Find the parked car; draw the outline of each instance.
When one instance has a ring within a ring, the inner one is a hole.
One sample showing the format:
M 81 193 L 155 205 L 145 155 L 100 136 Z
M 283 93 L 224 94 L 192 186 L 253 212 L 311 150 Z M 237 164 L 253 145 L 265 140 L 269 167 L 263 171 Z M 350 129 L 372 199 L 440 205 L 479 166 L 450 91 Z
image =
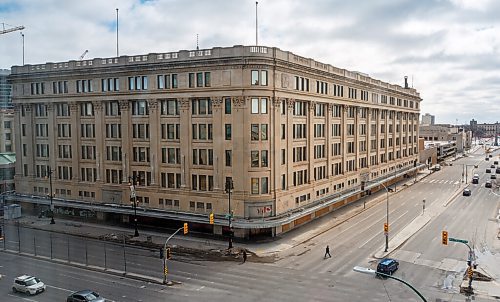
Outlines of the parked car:
M 16 278 L 15 277 L 14 283 L 12 289 L 14 293 L 19 292 L 28 293 L 26 294 L 34 295 L 42 292 L 46 290 L 46 285 L 39 279 L 35 277 L 27 275 L 23 275 Z
M 489 158 L 492 158 L 494 156 L 491 154 L 489 154 Z
M 496 169 L 496 174 L 500 174 L 500 167 L 499 167 L 497 168 Z
M 386 275 L 391 275 L 397 270 L 399 266 L 399 262 L 397 260 L 389 258 L 384 258 L 386 259 L 383 259 L 378 263 L 376 272 L 379 273 L 388 274 Z M 381 275 L 376 274 L 379 276 Z
M 494 161 L 494 164 L 497 165 L 500 163 L 498 161 Z
M 105 302 L 104 298 L 99 296 L 99 294 L 91 290 L 80 290 L 82 291 L 75 292 L 71 294 L 67 297 L 67 302 Z
M 490 179 L 496 179 L 496 175 L 495 174 L 491 174 Z
M 442 169 L 441 168 L 440 164 L 436 164 L 434 167 L 434 171 L 438 171 Z
M 495 165 L 494 164 L 490 166 L 490 168 L 495 169 Z
M 479 177 L 473 177 L 472 180 L 473 185 L 474 184 L 478 184 L 479 182 Z
M 491 173 L 492 170 L 489 168 L 487 168 L 486 171 L 486 173 Z
M 485 160 L 488 161 L 489 161 L 489 157 L 486 157 Z
M 471 196 L 471 190 L 466 188 L 466 189 L 463 190 L 463 196 Z
M 485 188 L 492 188 L 492 184 L 491 180 L 487 180 L 485 183 Z

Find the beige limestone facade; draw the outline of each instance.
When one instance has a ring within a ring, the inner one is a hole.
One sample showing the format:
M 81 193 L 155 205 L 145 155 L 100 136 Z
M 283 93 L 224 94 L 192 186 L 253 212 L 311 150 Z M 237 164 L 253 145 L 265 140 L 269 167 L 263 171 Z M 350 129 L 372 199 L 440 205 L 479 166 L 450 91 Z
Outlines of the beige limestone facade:
M 16 150 L 22 150 L 16 161 L 16 190 L 20 193 L 39 196 L 49 194 L 48 170 L 53 170 L 53 191 L 57 207 L 75 207 L 92 204 L 96 211 L 112 214 L 123 208 L 124 221 L 130 204 L 130 178 L 138 178 L 135 189 L 141 214 L 190 222 L 206 228 L 209 213 L 215 213 L 214 234 L 221 234 L 226 226 L 229 207 L 225 184 L 229 178 L 235 183 L 231 195 L 231 210 L 234 214 L 233 226 L 238 237 L 261 233 L 275 235 L 289 230 L 360 197 L 360 181 L 384 181 L 400 172 L 410 171 L 418 160 L 419 114 L 421 98 L 416 90 L 382 82 L 366 75 L 338 68 L 276 48 L 259 46 L 235 46 L 233 47 L 116 57 L 12 67 L 13 102 L 15 107 Z

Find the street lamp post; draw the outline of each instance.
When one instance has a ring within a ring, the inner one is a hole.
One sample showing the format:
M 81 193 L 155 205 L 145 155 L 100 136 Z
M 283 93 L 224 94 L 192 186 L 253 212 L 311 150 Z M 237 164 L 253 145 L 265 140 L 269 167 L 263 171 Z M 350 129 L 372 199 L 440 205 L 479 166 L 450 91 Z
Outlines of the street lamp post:
M 131 176 L 133 177 L 129 177 L 129 187 L 131 191 L 130 197 L 133 199 L 134 217 L 134 226 L 135 230 L 134 237 L 138 237 L 139 235 L 137 224 L 137 195 L 135 189 L 135 184 L 138 179 L 136 176 Z
M 385 232 L 385 252 L 388 252 L 389 233 L 389 191 L 387 187 L 382 183 L 381 184 L 384 188 L 386 191 L 386 221 L 387 229 Z
M 228 218 L 229 234 L 228 245 L 228 249 L 230 249 L 233 247 L 232 236 L 232 225 L 231 200 L 231 193 L 234 188 L 233 182 L 231 178 L 227 178 L 226 181 L 225 186 L 225 190 L 227 194 L 228 192 Z
M 49 168 L 48 175 L 49 173 L 49 177 L 50 201 L 51 219 L 50 225 L 51 224 L 55 224 L 54 217 L 54 213 L 53 196 L 52 179 L 52 175 L 53 171 L 50 169 Z
M 25 46 L 24 41 L 24 35 L 21 31 L 22 41 L 22 63 L 24 67 L 25 61 L 25 50 L 24 52 L 25 47 L 24 44 Z
M 400 282 L 411 288 L 421 299 L 422 301 L 427 302 L 426 298 L 414 287 L 409 283 L 402 279 L 386 274 L 378 272 L 372 269 L 358 266 L 353 267 L 353 271 L 361 273 L 366 274 L 377 276 L 377 275 L 395 280 Z
M 465 170 L 465 181 L 467 185 L 468 181 L 468 167 L 474 167 L 472 171 L 474 171 L 475 168 L 478 168 L 478 165 L 470 165 L 464 164 Z
M 384 226 L 385 242 L 385 248 L 384 252 L 387 252 L 388 250 L 389 234 L 389 191 L 387 187 L 382 183 L 379 184 L 382 185 L 386 191 L 386 225 L 387 227 Z M 364 191 L 365 189 L 365 184 L 369 182 L 367 181 L 362 181 L 361 186 L 361 190 Z

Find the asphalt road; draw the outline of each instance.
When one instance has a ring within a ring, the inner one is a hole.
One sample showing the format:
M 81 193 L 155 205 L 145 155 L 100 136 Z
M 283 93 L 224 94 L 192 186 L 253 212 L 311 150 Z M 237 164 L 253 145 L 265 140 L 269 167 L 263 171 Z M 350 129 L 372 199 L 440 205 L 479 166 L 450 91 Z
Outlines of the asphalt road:
M 45 256 L 46 260 L 20 254 L 1 252 L 4 247 L 0 245 L 0 273 L 5 276 L 0 280 L 0 301 L 64 301 L 65 297 L 73 291 L 87 288 L 95 290 L 111 301 L 296 301 L 421 301 L 408 287 L 393 280 L 384 280 L 353 272 L 352 268 L 357 265 L 375 268 L 376 260 L 373 255 L 384 247 L 383 224 L 386 218 L 386 201 L 379 203 L 326 232 L 282 253 L 278 261 L 273 264 L 201 261 L 176 256 L 169 263 L 169 278 L 183 283 L 168 287 L 71 266 L 76 263 L 161 277 L 162 263 L 156 250 L 132 247 L 69 236 L 30 229 L 19 228 L 22 253 L 35 254 Z M 465 297 L 458 293 L 459 271 L 465 268 L 466 247 L 457 244 L 441 245 L 441 230 L 447 229 L 451 237 L 466 239 L 477 246 L 487 246 L 492 239 L 488 232 L 489 220 L 494 214 L 500 199 L 483 186 L 487 177 L 483 172 L 490 161 L 485 162 L 483 154 L 459 160 L 404 190 L 389 194 L 390 234 L 397 233 L 422 212 L 422 200 L 426 199 L 426 208 L 444 203 L 454 194 L 461 191 L 463 164 L 479 164 L 478 172 L 481 176 L 480 185 L 471 186 L 472 197 L 459 196 L 450 203 L 442 213 L 426 225 L 392 254 L 401 264 L 396 276 L 404 279 L 414 285 L 430 301 L 465 301 Z M 48 290 L 44 293 L 31 297 L 11 292 L 12 279 L 23 273 L 37 275 L 47 284 Z M 18 231 L 15 225 L 7 228 L 6 249 L 15 251 L 19 249 Z M 456 271 L 443 270 L 439 265 L 444 259 L 457 264 Z M 452 289 L 443 289 L 442 285 L 447 277 L 454 281 Z M 332 258 L 323 259 L 326 244 L 331 246 Z M 61 259 L 63 264 L 49 260 L 55 258 Z M 335 217 L 335 212 L 322 220 Z M 469 178 L 474 174 L 469 167 Z M 484 301 L 476 297 L 475 301 Z

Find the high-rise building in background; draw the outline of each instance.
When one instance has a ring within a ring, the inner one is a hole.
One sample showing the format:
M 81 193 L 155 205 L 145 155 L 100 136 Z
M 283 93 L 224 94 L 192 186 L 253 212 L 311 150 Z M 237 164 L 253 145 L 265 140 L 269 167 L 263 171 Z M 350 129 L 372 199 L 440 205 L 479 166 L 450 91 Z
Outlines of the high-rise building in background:
M 135 190 L 142 215 L 195 223 L 195 227 L 219 234 L 227 233 L 227 213 L 234 213 L 233 227 L 236 236 L 273 235 L 284 232 L 357 199 L 365 193 L 361 188 L 362 183 L 372 184 L 378 190 L 417 169 L 420 96 L 416 90 L 382 82 L 359 73 L 338 68 L 276 48 L 249 46 L 230 47 L 66 62 L 12 67 L 11 79 L 14 87 L 13 101 L 16 107 L 16 145 L 21 152 L 16 161 L 16 191 L 27 194 L 45 196 L 49 191 L 48 174 L 51 170 L 57 207 L 81 207 L 90 203 L 101 219 L 129 220 L 131 179 L 136 179 Z M 216 216 L 214 228 L 208 226 L 210 212 Z M 230 204 L 226 185 L 232 181 Z
M 435 116 L 428 113 L 424 114 L 426 115 L 422 115 L 422 120 L 421 124 L 424 125 L 434 125 L 435 123 Z
M 9 84 L 7 80 L 9 73 L 10 75 L 10 70 L 0 69 L 0 109 L 11 109 L 13 108 L 12 101 L 12 89 L 11 84 Z

